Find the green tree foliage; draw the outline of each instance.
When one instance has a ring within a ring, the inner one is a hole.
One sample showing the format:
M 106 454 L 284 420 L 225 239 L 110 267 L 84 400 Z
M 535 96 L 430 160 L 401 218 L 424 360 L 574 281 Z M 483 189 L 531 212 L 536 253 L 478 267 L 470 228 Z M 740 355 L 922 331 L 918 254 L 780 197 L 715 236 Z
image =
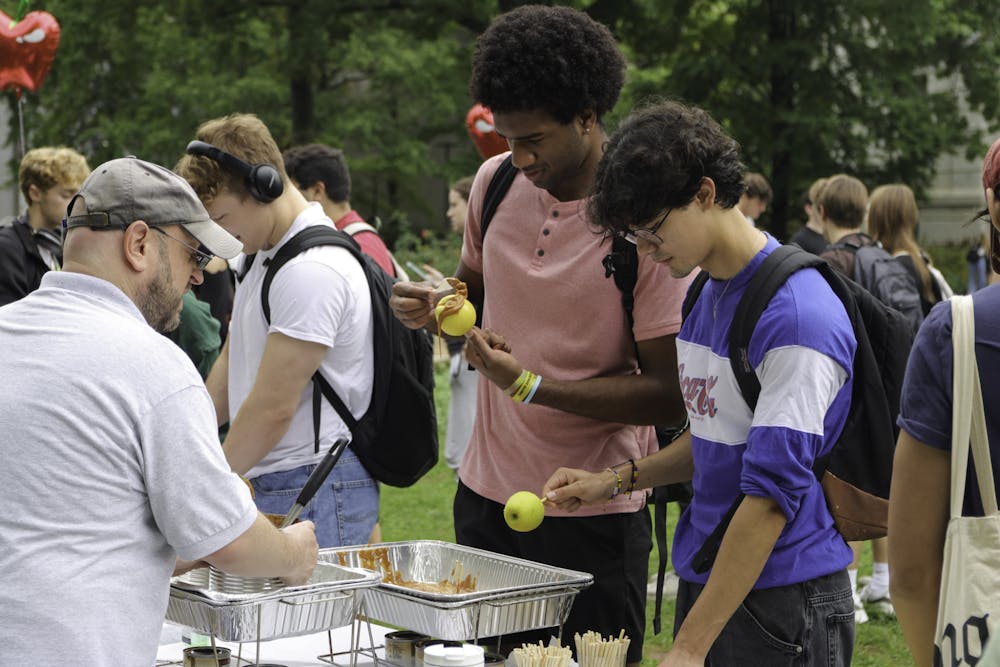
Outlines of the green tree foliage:
M 57 143 L 78 147 L 95 163 L 130 152 L 171 166 L 202 120 L 238 111 L 256 113 L 268 124 L 282 147 L 313 140 L 344 147 L 350 158 L 355 185 L 352 201 L 365 215 L 378 215 L 389 224 L 390 238 L 407 227 L 444 228 L 427 199 L 428 187 L 473 172 L 479 161 L 463 125 L 470 102 L 467 87 L 474 39 L 496 12 L 524 3 L 512 0 L 230 0 L 224 3 L 111 0 L 96 4 L 73 0 L 50 0 L 43 5 L 62 25 L 62 40 L 52 72 L 39 94 L 24 94 L 29 146 Z M 980 113 L 996 126 L 1000 107 L 998 38 L 993 8 L 986 0 L 849 0 L 825 4 L 809 0 L 574 0 L 570 3 L 612 27 L 629 57 L 630 71 L 623 97 L 608 123 L 610 129 L 635 103 L 650 96 L 676 97 L 708 108 L 742 143 L 749 168 L 765 173 L 775 190 L 770 229 L 784 237 L 787 221 L 799 218 L 798 199 L 814 178 L 842 171 L 858 175 L 870 185 L 902 180 L 920 192 L 929 184 L 937 156 L 949 151 L 981 156 L 986 138 L 969 127 L 966 110 Z
M 978 112 L 996 125 L 1000 99 L 997 79 L 1000 45 L 990 3 L 980 0 L 848 0 L 833 3 L 804 0 L 634 0 L 626 3 L 594 2 L 589 11 L 614 27 L 620 39 L 628 45 L 633 70 L 620 112 L 632 103 L 650 95 L 675 97 L 706 107 L 741 142 L 749 168 L 766 174 L 776 192 L 770 217 L 772 231 L 784 237 L 789 219 L 801 218 L 800 197 L 814 179 L 839 172 L 852 172 L 871 186 L 888 182 L 906 182 L 919 192 L 929 185 L 938 155 L 949 152 L 983 155 L 986 139 L 969 126 L 966 110 Z M 964 102 L 955 93 L 963 90 L 969 92 Z
M 355 186 L 353 201 L 363 213 L 403 222 L 408 215 L 427 224 L 431 209 L 422 190 L 426 176 L 447 180 L 472 172 L 479 161 L 463 125 L 469 102 L 467 86 L 473 39 L 489 23 L 490 2 L 445 0 L 373 1 L 278 0 L 266 3 L 237 0 L 221 3 L 110 0 L 96 5 L 75 0 L 53 0 L 44 7 L 60 21 L 62 38 L 53 70 L 40 92 L 25 96 L 29 145 L 66 144 L 80 149 L 94 164 L 130 153 L 172 166 L 201 121 L 234 112 L 256 113 L 268 125 L 282 148 L 314 140 L 345 148 L 350 159 Z

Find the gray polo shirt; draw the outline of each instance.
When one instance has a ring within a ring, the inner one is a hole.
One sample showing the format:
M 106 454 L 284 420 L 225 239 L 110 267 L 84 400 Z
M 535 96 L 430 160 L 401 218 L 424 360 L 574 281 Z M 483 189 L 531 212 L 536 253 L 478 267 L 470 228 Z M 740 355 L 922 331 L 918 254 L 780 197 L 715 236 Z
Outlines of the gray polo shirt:
M 103 280 L 67 271 L 46 273 L 39 290 L 0 310 L 0 375 L 5 389 L 0 395 L 0 615 L 0 664 L 151 665 L 154 661 L 175 558 L 200 559 L 227 545 L 249 528 L 257 515 L 247 488 L 229 468 L 218 441 L 213 405 L 197 371 L 180 349 L 149 327 L 136 307 L 117 287 Z

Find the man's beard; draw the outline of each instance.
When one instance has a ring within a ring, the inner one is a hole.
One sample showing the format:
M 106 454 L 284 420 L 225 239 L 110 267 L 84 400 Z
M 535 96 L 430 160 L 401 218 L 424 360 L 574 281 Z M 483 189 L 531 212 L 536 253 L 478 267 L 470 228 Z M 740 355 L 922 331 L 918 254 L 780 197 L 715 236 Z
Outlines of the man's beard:
M 168 255 L 165 246 L 161 243 L 159 250 L 160 269 L 157 276 L 138 297 L 137 306 L 150 326 L 160 333 L 167 333 L 177 328 L 180 322 L 180 305 L 184 293 L 176 294 L 172 293 L 173 277 Z

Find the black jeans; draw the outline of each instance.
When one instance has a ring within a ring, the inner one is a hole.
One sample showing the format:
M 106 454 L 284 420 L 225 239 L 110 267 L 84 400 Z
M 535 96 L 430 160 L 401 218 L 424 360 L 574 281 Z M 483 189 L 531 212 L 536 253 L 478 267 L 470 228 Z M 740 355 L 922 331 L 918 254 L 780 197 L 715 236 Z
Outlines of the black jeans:
M 751 592 L 733 615 L 713 645 L 705 662 L 706 667 L 777 667 L 781 666 L 848 667 L 851 663 L 855 633 L 853 600 L 848 573 L 845 570 L 797 584 Z M 705 586 L 681 580 L 677 595 L 674 637 Z
M 457 543 L 560 567 L 594 574 L 594 584 L 577 595 L 562 633 L 562 643 L 574 649 L 573 634 L 592 630 L 616 637 L 622 628 L 630 638 L 627 662 L 641 661 L 645 626 L 646 587 L 650 546 L 650 520 L 647 508 L 632 513 L 579 517 L 546 517 L 539 528 L 528 533 L 517 533 L 505 525 L 502 505 L 479 495 L 459 482 L 454 503 L 454 515 Z M 542 640 L 545 644 L 552 632 L 529 632 L 503 638 L 499 651 Z

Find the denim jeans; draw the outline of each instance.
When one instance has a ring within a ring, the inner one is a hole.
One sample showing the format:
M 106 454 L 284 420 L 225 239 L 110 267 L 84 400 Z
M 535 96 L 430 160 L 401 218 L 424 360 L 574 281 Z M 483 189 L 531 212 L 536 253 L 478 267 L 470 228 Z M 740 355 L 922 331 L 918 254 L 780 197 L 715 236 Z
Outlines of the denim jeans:
M 752 591 L 733 615 L 713 645 L 705 662 L 706 667 L 792 666 L 829 667 L 848 667 L 851 663 L 855 633 L 853 599 L 847 571 L 842 571 L 794 585 Z M 705 586 L 681 580 L 677 591 L 674 637 Z
M 300 520 L 312 520 L 316 526 L 316 537 L 321 548 L 368 543 L 372 528 L 378 519 L 379 488 L 349 446 L 300 516 Z M 250 480 L 255 492 L 255 502 L 259 510 L 266 513 L 284 514 L 288 512 L 315 466 L 309 465 L 290 470 L 264 474 Z

